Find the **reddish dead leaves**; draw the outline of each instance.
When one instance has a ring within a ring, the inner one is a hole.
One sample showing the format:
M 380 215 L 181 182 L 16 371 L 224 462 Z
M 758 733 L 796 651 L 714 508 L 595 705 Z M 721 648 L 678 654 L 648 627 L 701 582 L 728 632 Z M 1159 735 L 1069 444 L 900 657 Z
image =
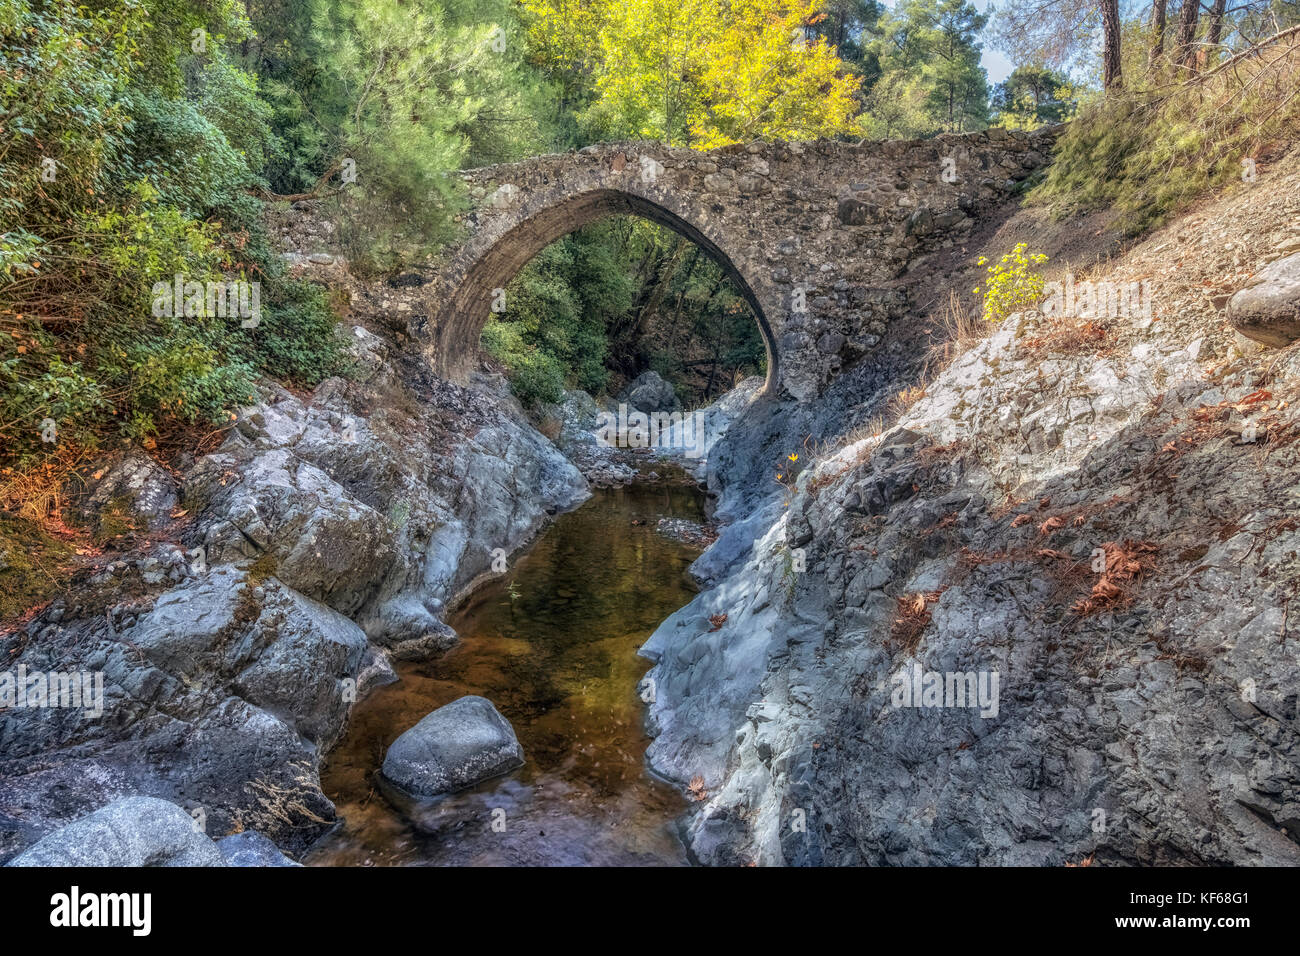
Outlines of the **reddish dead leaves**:
M 700 775 L 694 775 L 687 785 L 687 792 L 691 799 L 697 802 L 707 799 L 707 790 L 705 786 L 703 777 Z
M 711 615 L 708 620 L 711 625 L 710 629 L 710 633 L 720 630 L 727 620 L 729 616 L 725 613 Z
M 1088 596 L 1079 600 L 1071 609 L 1080 616 L 1125 606 L 1132 600 L 1134 586 L 1155 571 L 1155 556 L 1158 552 L 1157 546 L 1149 542 L 1141 542 L 1126 539 L 1123 543 L 1107 542 L 1100 546 L 1105 553 L 1105 569 L 1094 584 Z
M 1048 535 L 1065 525 L 1065 519 L 1059 516 L 1052 516 L 1045 521 L 1040 525 L 1038 530 L 1040 535 Z
M 891 627 L 890 644 L 895 650 L 900 650 L 906 653 L 913 653 L 919 645 L 921 637 L 931 620 L 929 606 L 937 602 L 943 590 L 904 595 L 898 598 L 897 615 Z

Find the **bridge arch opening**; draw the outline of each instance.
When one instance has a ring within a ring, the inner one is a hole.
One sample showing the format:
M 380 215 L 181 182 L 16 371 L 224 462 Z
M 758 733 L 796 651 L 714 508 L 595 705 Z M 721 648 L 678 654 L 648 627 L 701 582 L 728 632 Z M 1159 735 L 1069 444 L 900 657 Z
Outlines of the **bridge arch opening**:
M 664 227 L 697 246 L 703 254 L 717 264 L 748 307 L 761 337 L 766 357 L 765 393 L 770 393 L 779 378 L 779 358 L 771 325 L 752 283 L 727 254 L 698 227 L 682 215 L 653 200 L 624 190 L 602 188 L 585 191 L 536 209 L 523 206 L 508 229 L 469 248 L 460 277 L 441 306 L 436 324 L 435 368 L 446 377 L 464 381 L 478 361 L 480 335 L 493 313 L 493 306 L 516 275 L 547 246 L 591 224 L 615 216 L 635 216 Z

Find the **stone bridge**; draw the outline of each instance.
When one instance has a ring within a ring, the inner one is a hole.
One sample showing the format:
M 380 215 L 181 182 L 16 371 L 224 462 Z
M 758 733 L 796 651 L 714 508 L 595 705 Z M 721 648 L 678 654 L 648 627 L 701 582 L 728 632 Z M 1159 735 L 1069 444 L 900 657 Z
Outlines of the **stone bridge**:
M 894 281 L 921 257 L 967 237 L 979 215 L 1012 194 L 1021 180 L 1046 163 L 1053 133 L 992 131 L 924 140 L 853 144 L 829 141 L 735 145 L 705 152 L 646 143 L 608 144 L 465 172 L 472 206 L 461 218 L 467 235 L 451 252 L 431 285 L 426 317 L 415 330 L 437 374 L 463 382 L 477 361 L 479 333 L 513 275 L 546 245 L 592 221 L 614 214 L 636 214 L 668 227 L 702 246 L 725 270 L 754 310 L 768 353 L 767 393 L 804 401 L 816 396 L 840 370 L 873 348 L 890 320 L 907 312 L 907 298 Z

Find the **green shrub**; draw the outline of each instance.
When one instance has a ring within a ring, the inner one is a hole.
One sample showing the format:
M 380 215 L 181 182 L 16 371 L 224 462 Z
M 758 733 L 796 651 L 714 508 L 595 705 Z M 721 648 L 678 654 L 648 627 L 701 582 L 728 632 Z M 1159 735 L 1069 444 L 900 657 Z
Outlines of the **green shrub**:
M 556 358 L 525 342 L 518 323 L 490 320 L 483 330 L 482 343 L 487 352 L 506 367 L 512 391 L 526 407 L 535 407 L 541 404 L 562 401 L 565 384 L 564 370 Z
M 1030 193 L 1031 201 L 1048 207 L 1057 216 L 1112 206 L 1119 214 L 1117 225 L 1131 236 L 1155 227 L 1208 191 L 1243 179 L 1243 161 L 1257 155 L 1261 145 L 1273 139 L 1292 139 L 1300 129 L 1300 98 L 1294 95 L 1300 80 L 1300 46 L 1293 46 L 1240 62 L 1232 68 L 1188 83 L 1184 75 L 1153 78 L 1155 90 L 1113 90 L 1084 107 L 1058 140 L 1045 180 Z
M 231 408 L 251 400 L 259 371 L 310 385 L 341 368 L 341 348 L 324 292 L 287 279 L 260 223 L 261 202 L 249 192 L 261 183 L 257 168 L 279 149 L 252 77 L 228 63 L 220 48 L 221 34 L 240 35 L 242 22 L 233 5 L 167 0 L 104 7 L 103 11 L 18 0 L 0 20 L 0 357 L 0 464 L 26 466 L 72 445 L 93 445 L 108 432 L 142 439 L 167 422 L 223 422 Z M 244 329 L 238 315 L 175 315 L 155 309 L 153 285 L 172 286 L 177 277 L 200 283 L 237 279 L 261 282 L 263 312 L 258 329 Z M 212 35 L 206 61 L 189 51 L 190 29 L 201 27 Z
M 258 326 L 243 333 L 248 343 L 244 349 L 259 370 L 272 376 L 311 386 L 327 377 L 345 372 L 347 368 L 335 316 L 330 307 L 328 293 L 320 285 L 300 280 L 282 280 L 273 284 L 268 299 L 263 306 L 264 314 Z

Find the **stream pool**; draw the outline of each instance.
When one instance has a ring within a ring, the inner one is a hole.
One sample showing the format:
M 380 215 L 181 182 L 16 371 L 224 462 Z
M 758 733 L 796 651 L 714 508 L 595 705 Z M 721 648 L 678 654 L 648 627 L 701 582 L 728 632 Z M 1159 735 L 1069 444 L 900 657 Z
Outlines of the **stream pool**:
M 321 777 L 325 793 L 336 803 L 342 823 L 315 846 L 305 861 L 309 865 L 683 865 L 688 863 L 673 822 L 687 806 L 678 789 L 653 778 L 645 767 L 644 706 L 635 685 L 651 665 L 635 652 L 660 622 L 694 596 L 683 573 L 699 550 L 658 534 L 655 523 L 664 516 L 703 521 L 705 496 L 693 486 L 667 481 L 593 490 L 593 497 L 575 511 L 558 517 L 505 575 L 480 589 L 447 620 L 462 638 L 455 648 L 433 660 L 395 664 L 400 681 L 377 689 L 355 707 L 345 738 L 329 757 Z M 431 711 L 468 693 L 487 697 L 513 725 L 527 760 L 519 770 L 433 802 L 412 803 L 382 790 L 376 774 L 389 744 Z

